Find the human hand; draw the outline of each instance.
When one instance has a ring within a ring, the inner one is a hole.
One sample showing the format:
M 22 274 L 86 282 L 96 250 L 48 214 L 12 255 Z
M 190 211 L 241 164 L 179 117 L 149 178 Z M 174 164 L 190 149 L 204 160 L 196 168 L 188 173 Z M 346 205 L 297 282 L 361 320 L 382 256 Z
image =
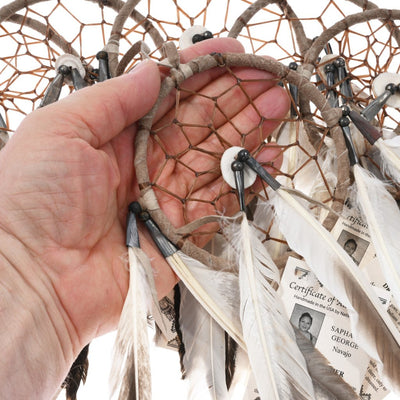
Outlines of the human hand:
M 147 62 L 136 68 L 134 73 L 84 89 L 59 102 L 34 112 L 26 118 L 0 155 L 0 253 L 6 260 L 16 278 L 29 283 L 29 287 L 44 303 L 65 357 L 64 374 L 56 378 L 62 379 L 74 358 L 82 347 L 94 337 L 116 327 L 128 287 L 128 273 L 125 260 L 125 220 L 128 204 L 139 195 L 133 164 L 134 153 L 135 121 L 147 112 L 158 95 L 160 76 L 155 64 Z M 262 85 L 249 85 L 249 91 L 257 103 L 258 109 L 271 117 L 280 118 L 286 114 L 289 103 L 281 88 Z M 156 270 L 156 285 L 160 297 L 168 293 L 176 282 L 175 276 L 146 237 L 140 242 Z M 213 39 L 189 48 L 182 55 L 183 61 L 212 51 L 229 52 L 242 51 L 240 44 L 234 40 Z M 221 71 L 207 71 L 190 79 L 187 85 L 208 94 L 220 92 L 228 83 Z M 247 107 L 248 99 L 240 95 L 234 99 L 225 98 L 225 105 L 229 105 L 230 118 L 239 126 L 253 123 L 254 113 Z M 190 176 L 177 168 L 162 175 L 163 185 L 183 196 L 188 189 Z M 161 194 L 160 204 L 174 225 L 180 226 L 183 222 L 180 206 Z M 195 195 L 207 198 L 220 178 L 199 180 Z M 158 133 L 178 151 L 180 144 L 174 130 L 168 128 Z M 199 104 L 193 104 L 189 97 L 181 111 L 201 120 Z M 155 146 L 147 163 L 156 170 L 164 160 Z M 159 126 L 167 116 L 173 101 L 171 97 L 166 100 L 157 116 Z M 234 134 L 221 117 L 216 127 L 228 137 Z M 191 220 L 207 213 L 207 209 L 198 207 L 188 211 Z M 201 158 L 188 154 L 188 162 L 195 163 L 205 162 Z M 267 136 L 277 124 L 268 124 L 262 133 Z M 215 146 L 203 136 L 197 139 L 206 146 Z M 236 206 L 229 202 L 225 204 L 227 212 L 233 212 Z M 242 70 L 243 77 L 261 72 Z

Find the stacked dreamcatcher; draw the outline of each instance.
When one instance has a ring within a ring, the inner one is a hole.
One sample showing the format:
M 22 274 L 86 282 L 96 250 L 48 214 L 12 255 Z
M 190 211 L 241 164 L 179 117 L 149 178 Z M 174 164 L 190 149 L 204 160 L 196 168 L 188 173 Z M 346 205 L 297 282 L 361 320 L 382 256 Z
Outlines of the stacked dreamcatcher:
M 399 327 L 400 285 L 398 231 L 400 216 L 397 203 L 400 175 L 398 128 L 400 101 L 399 49 L 400 45 L 400 12 L 365 0 L 326 0 L 310 4 L 282 0 L 207 2 L 195 5 L 188 1 L 149 2 L 108 0 L 69 2 L 65 1 L 15 0 L 0 9 L 1 47 L 4 54 L 0 61 L 0 132 L 3 146 L 20 117 L 74 91 L 129 71 L 145 57 L 158 61 L 165 74 L 158 101 L 149 114 L 140 121 L 135 147 L 135 168 L 142 195 L 129 209 L 127 244 L 130 256 L 130 289 L 121 320 L 116 347 L 114 388 L 120 399 L 151 399 L 146 326 L 150 314 L 156 318 L 157 338 L 180 348 L 183 373 L 190 383 L 190 398 L 213 399 L 245 398 L 250 399 L 379 399 L 391 391 L 400 392 L 400 336 Z M 291 324 L 281 297 L 281 280 L 289 258 L 303 259 L 309 269 L 307 285 L 316 293 L 325 288 L 347 311 L 352 331 L 346 332 L 372 361 L 368 369 L 387 387 L 379 393 L 369 379 L 358 386 L 336 374 L 341 367 L 330 362 L 299 329 Z M 144 293 L 154 292 L 147 256 L 139 248 L 137 226 L 146 226 L 164 257 L 181 280 L 171 297 L 143 305 Z M 358 221 L 369 235 L 373 256 L 365 269 L 345 250 L 334 233 L 344 220 Z M 211 54 L 180 64 L 178 49 L 215 36 L 235 37 L 247 47 L 247 54 Z M 262 108 L 261 95 L 272 88 L 286 92 L 291 108 L 285 115 Z M 67 396 L 73 399 L 86 371 L 86 347 L 66 378 Z M 225 88 L 195 87 L 193 76 L 207 72 L 224 78 Z M 386 310 L 369 281 L 390 290 L 391 302 Z M 147 162 L 148 146 L 165 161 L 156 168 Z M 170 331 L 164 305 L 173 305 L 176 331 Z M 235 119 L 238 107 L 245 108 L 250 120 L 245 126 Z M 190 178 L 176 186 L 167 184 L 168 178 L 182 174 Z M 198 105 L 199 115 L 186 115 L 186 104 Z M 167 209 L 172 202 L 180 212 L 172 218 Z M 80 4 L 84 2 L 91 11 L 82 15 Z M 368 275 L 372 265 L 378 280 Z M 212 181 L 212 191 L 202 189 Z M 170 145 L 173 134 L 178 146 Z M 165 115 L 160 120 L 160 107 Z

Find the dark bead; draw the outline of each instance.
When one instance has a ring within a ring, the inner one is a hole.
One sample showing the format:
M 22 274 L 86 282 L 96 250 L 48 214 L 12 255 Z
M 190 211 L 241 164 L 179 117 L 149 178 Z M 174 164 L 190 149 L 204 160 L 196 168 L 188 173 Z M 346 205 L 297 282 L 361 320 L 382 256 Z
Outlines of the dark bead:
M 232 162 L 231 167 L 232 171 L 242 171 L 244 168 L 244 164 L 240 161 L 236 160 Z
M 343 118 L 340 118 L 339 123 L 340 126 L 343 127 L 349 126 L 350 122 L 349 118 L 345 117 L 341 117 Z
M 197 34 L 193 35 L 192 39 L 192 43 L 194 44 L 202 41 L 203 40 L 204 40 L 203 36 L 200 34 Z
M 70 74 L 71 72 L 71 68 L 65 65 L 61 65 L 58 69 L 58 72 L 65 76 L 66 75 Z
M 347 105 L 344 105 L 341 107 L 342 111 L 342 115 L 345 117 L 349 115 L 351 110 L 350 109 Z
M 240 150 L 238 154 L 238 160 L 244 162 L 248 159 L 250 158 L 250 154 L 248 150 L 244 149 L 242 150 Z
M 334 65 L 338 68 L 344 67 L 345 65 L 345 60 L 342 58 L 338 58 L 334 61 Z
M 335 67 L 334 64 L 327 64 L 324 69 L 326 73 L 334 72 L 335 71 Z
M 293 70 L 297 70 L 298 66 L 299 65 L 295 62 L 291 62 L 289 65 L 289 69 Z
M 205 40 L 213 38 L 213 36 L 212 32 L 208 31 L 205 31 L 203 34 L 203 40 Z
M 397 85 L 394 84 L 394 83 L 390 83 L 386 85 L 385 90 L 392 92 L 390 93 L 394 95 L 397 90 Z
M 146 211 L 144 211 L 139 214 L 139 219 L 144 222 L 145 222 L 151 219 L 150 214 Z
M 129 204 L 129 211 L 135 214 L 138 214 L 142 212 L 142 208 L 140 204 L 140 203 L 135 201 Z

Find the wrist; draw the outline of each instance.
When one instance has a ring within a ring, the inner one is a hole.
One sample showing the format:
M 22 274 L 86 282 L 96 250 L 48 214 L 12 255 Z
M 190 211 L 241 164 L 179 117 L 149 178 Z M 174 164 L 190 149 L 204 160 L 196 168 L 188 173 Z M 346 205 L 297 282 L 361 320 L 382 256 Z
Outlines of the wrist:
M 73 328 L 68 319 L 63 313 L 61 305 L 57 301 L 50 279 L 43 273 L 37 262 L 17 239 L 1 231 L 0 239 L 0 342 L 4 351 L 0 365 L 0 398 L 50 398 L 65 377 L 78 351 L 80 344 L 73 333 Z

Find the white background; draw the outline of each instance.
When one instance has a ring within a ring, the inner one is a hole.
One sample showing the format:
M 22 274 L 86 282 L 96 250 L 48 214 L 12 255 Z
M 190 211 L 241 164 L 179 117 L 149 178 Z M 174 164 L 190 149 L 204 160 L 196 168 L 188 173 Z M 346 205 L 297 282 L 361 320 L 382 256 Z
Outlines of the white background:
M 115 333 L 111 333 L 93 341 L 90 346 L 89 356 L 90 364 L 88 378 L 86 384 L 79 390 L 78 397 L 79 400 L 104 400 L 109 398 L 109 392 L 108 379 L 111 362 L 111 354 Z M 177 353 L 171 350 L 159 349 L 153 349 L 153 399 L 156 400 L 175 400 L 186 399 L 185 390 L 185 384 L 179 379 L 180 373 L 180 367 Z M 301 5 L 301 9 L 304 15 L 314 12 L 316 7 L 318 7 L 318 2 L 314 0 L 292 0 L 289 4 Z M 399 4 L 398 0 L 377 0 L 374 2 L 383 8 L 399 8 Z M 221 18 L 223 18 L 223 13 L 214 12 L 207 18 L 208 28 L 212 30 L 212 25 L 216 20 L 221 26 Z M 162 12 L 167 14 L 173 9 L 164 5 L 168 2 L 166 0 L 160 7 Z M 225 10 L 226 5 L 226 1 L 222 0 L 218 3 L 214 0 L 212 4 L 221 4 L 221 10 Z M 197 4 L 201 1 L 186 0 L 179 3 L 183 4 Z M 234 9 L 231 15 L 238 16 L 243 9 L 243 4 L 236 14 Z M 85 1 L 79 1 L 79 5 L 84 11 Z M 54 2 L 45 2 L 39 7 L 45 7 Z M 61 393 L 57 399 L 64 399 L 65 394 Z M 63 29 L 68 30 L 68 25 L 66 22 Z M 399 398 L 391 395 L 387 399 Z M 281 38 L 280 41 L 289 40 L 289 38 Z M 320 33 L 317 28 L 315 35 Z M 314 37 L 309 32 L 308 37 Z M 236 2 L 232 1 L 232 7 Z M 344 0 L 338 3 L 345 3 Z M 356 12 L 353 7 L 352 12 Z M 165 15 L 165 19 L 169 18 Z M 3 0 L 2 3 L 7 3 Z

